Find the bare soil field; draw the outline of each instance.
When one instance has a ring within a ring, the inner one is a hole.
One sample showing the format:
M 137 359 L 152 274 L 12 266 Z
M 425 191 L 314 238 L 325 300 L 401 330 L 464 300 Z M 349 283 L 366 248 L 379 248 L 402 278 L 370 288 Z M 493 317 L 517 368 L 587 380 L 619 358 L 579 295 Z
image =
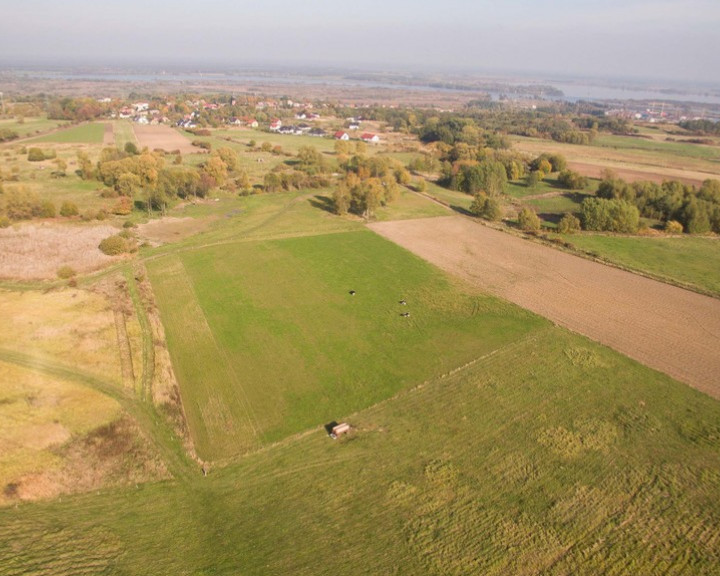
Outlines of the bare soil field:
M 171 127 L 163 125 L 144 125 L 134 124 L 133 129 L 140 148 L 147 147 L 151 150 L 160 149 L 170 152 L 178 150 L 183 154 L 190 154 L 202 152 L 199 148 L 192 146 L 191 142 L 181 134 Z
M 36 280 L 55 279 L 58 269 L 63 266 L 70 266 L 78 273 L 87 273 L 101 268 L 118 259 L 104 254 L 97 248 L 101 240 L 117 233 L 118 230 L 108 225 L 73 226 L 50 223 L 34 223 L 15 226 L 5 229 L 0 229 L 0 279 Z
M 515 303 L 572 330 L 607 345 L 648 366 L 663 372 L 716 398 L 720 395 L 720 301 L 640 276 L 581 258 L 495 230 L 463 217 L 450 217 L 377 223 L 369 225 L 371 229 L 445 270 L 488 292 Z
M 112 123 L 105 123 L 104 128 L 103 147 L 110 147 L 115 145 L 115 139 L 113 127 Z

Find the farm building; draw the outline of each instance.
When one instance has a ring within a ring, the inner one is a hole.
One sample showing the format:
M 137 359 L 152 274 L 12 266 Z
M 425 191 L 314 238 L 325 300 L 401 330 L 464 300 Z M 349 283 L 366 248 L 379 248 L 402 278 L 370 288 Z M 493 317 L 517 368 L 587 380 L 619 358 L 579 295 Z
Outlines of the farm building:
M 350 139 L 349 134 L 348 136 L 347 132 L 341 131 L 339 131 L 334 134 L 334 138 L 338 140 L 342 140 L 346 141 Z
M 375 134 L 369 133 L 364 133 L 361 135 L 361 139 L 365 142 L 374 143 L 378 143 L 380 140 L 379 136 Z

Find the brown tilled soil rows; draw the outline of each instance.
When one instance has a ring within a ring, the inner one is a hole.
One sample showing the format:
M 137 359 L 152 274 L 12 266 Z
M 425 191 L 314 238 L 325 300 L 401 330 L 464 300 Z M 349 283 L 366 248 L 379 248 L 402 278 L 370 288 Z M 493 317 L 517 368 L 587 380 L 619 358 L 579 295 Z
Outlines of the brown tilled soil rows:
M 515 303 L 574 331 L 583 334 L 649 366 L 720 399 L 720 301 L 637 275 L 587 260 L 495 230 L 460 216 L 377 223 L 369 225 L 371 229 L 443 269 L 486 291 Z
M 115 140 L 113 126 L 111 123 L 104 123 L 103 147 L 110 147 L 115 145 Z
M 151 150 L 160 149 L 170 152 L 178 150 L 183 154 L 191 154 L 201 152 L 199 148 L 193 147 L 190 141 L 176 130 L 169 126 L 163 125 L 144 125 L 134 124 L 133 129 L 140 148 L 147 147 Z

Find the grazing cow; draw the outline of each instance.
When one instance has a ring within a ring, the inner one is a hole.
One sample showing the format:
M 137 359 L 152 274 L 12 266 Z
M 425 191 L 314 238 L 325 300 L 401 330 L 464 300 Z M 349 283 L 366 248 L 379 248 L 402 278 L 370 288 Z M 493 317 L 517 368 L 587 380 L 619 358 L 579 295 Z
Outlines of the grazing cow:
M 409 312 L 408 312 L 401 313 L 401 316 L 404 317 L 409 317 L 410 315 L 410 313 Z
M 399 304 L 404 305 L 408 304 L 407 303 L 405 300 L 401 300 L 400 299 Z
M 350 290 L 349 293 L 352 297 L 353 296 L 356 294 L 356 291 L 354 290 Z

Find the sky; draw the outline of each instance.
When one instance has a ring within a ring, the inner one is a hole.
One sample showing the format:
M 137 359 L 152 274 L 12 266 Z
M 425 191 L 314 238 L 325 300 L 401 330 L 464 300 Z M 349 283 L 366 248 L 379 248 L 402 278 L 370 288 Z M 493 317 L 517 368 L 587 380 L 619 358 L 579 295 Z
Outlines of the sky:
M 127 64 L 174 65 L 211 69 L 217 66 L 324 66 L 399 71 L 516 73 L 652 79 L 720 85 L 720 0 L 434 0 L 172 0 L 27 0 L 5 3 L 0 10 L 0 62 L 5 65 L 89 63 L 103 65 Z

